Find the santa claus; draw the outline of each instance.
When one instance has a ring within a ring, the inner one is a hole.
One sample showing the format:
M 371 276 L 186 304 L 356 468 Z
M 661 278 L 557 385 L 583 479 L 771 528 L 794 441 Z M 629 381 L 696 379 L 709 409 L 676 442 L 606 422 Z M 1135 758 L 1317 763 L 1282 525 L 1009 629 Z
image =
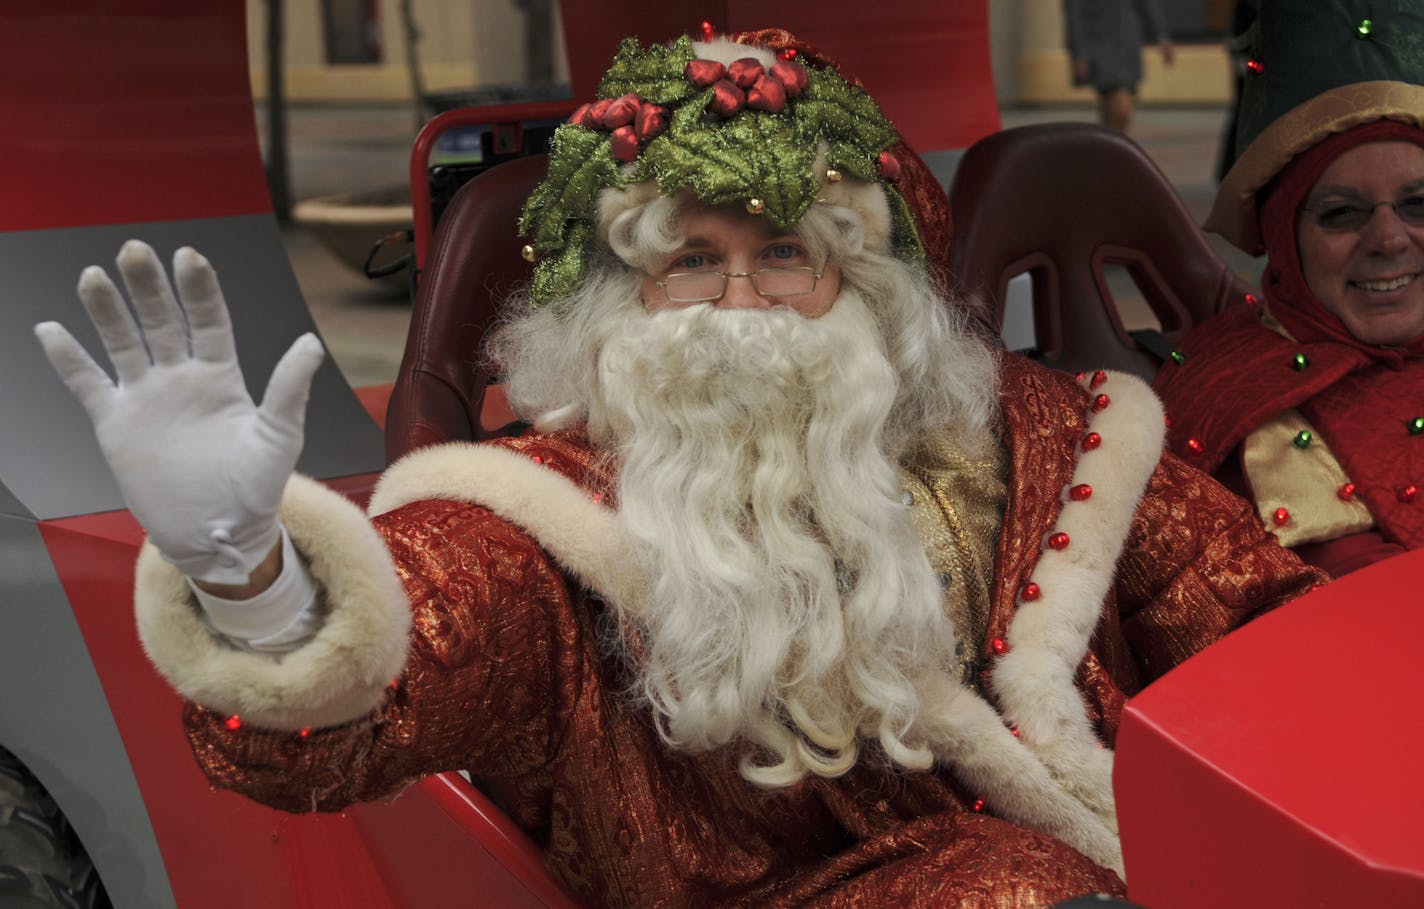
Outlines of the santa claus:
M 596 905 L 1043 905 L 1089 891 L 1122 892 L 1111 780 L 1112 743 L 1124 698 L 1243 621 L 1320 582 L 1265 534 L 1250 507 L 1162 451 L 1161 407 L 1140 381 L 1106 372 L 1075 378 L 1002 353 L 930 279 L 915 221 L 897 184 L 896 134 L 866 94 L 812 54 L 683 39 L 665 47 L 623 46 L 593 103 L 557 133 L 547 178 L 524 212 L 537 278 L 501 329 L 492 353 L 530 433 L 490 444 L 422 449 L 387 470 L 365 516 L 335 492 L 291 474 L 301 443 L 305 388 L 322 352 L 314 338 L 300 338 L 277 368 L 260 407 L 246 395 L 213 267 L 192 249 L 174 255 L 175 293 L 152 250 L 132 242 L 118 256 L 137 320 L 102 269 L 86 270 L 79 288 L 116 368 L 113 383 L 58 324 L 36 329 L 56 367 L 87 408 L 128 503 L 149 533 L 135 594 L 142 637 L 156 665 L 190 701 L 184 719 L 199 762 L 214 782 L 291 811 L 327 810 L 390 794 L 423 774 L 463 768 L 544 848 L 551 873 Z

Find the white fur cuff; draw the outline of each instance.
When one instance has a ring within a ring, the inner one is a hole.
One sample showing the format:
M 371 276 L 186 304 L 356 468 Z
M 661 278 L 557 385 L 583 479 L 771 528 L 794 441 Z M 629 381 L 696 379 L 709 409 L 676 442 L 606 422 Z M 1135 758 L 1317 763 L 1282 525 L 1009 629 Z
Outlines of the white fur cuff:
M 295 651 L 277 656 L 237 650 L 210 632 L 202 620 L 183 574 L 162 559 L 152 544 L 144 543 L 137 566 L 135 604 L 139 635 L 148 656 L 168 681 L 185 697 L 218 712 L 239 715 L 245 723 L 280 730 L 329 727 L 360 719 L 380 705 L 389 682 L 401 672 L 408 650 L 410 608 L 382 540 L 355 504 L 316 481 L 294 475 L 286 487 L 280 517 L 324 596 L 324 623 L 313 639 Z

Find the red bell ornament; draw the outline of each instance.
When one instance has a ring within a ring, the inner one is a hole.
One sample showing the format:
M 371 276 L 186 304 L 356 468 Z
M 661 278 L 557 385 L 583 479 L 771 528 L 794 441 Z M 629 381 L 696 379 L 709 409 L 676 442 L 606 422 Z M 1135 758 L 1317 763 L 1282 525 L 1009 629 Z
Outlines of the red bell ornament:
M 624 125 L 614 130 L 611 136 L 611 153 L 614 158 L 623 163 L 630 163 L 637 159 L 639 146 L 637 136 L 632 126 Z
M 609 108 L 613 102 L 613 99 L 600 99 L 592 104 L 587 116 L 593 128 L 598 128 L 602 126 L 604 118 Z
M 643 104 L 639 108 L 633 124 L 633 129 L 639 140 L 645 142 L 665 131 L 668 124 L 668 112 L 666 107 L 654 104 Z
M 590 128 L 595 127 L 590 115 L 592 104 L 588 103 L 584 103 L 577 108 L 569 117 L 567 122 Z
M 732 62 L 727 68 L 727 78 L 743 89 L 749 89 L 766 73 L 762 64 L 754 57 L 745 57 Z
M 605 110 L 602 122 L 604 127 L 611 130 L 615 130 L 633 123 L 640 107 L 640 100 L 636 94 L 630 93 L 613 100 Z
M 684 68 L 684 76 L 694 85 L 699 88 L 706 88 L 725 78 L 727 73 L 726 66 L 719 61 L 702 59 L 695 59 L 688 62 Z
M 877 161 L 877 165 L 880 176 L 887 180 L 892 181 L 896 179 L 900 174 L 901 166 L 896 157 L 888 151 L 882 151 L 879 155 Z
M 763 110 L 773 114 L 781 112 L 785 107 L 787 99 L 785 87 L 776 79 L 763 74 L 747 91 L 746 102 L 748 108 Z
M 805 67 L 798 63 L 793 62 L 791 58 L 786 58 L 773 65 L 770 71 L 771 76 L 781 82 L 785 89 L 788 98 L 796 98 L 804 91 L 808 84 L 809 77 Z
M 727 79 L 721 79 L 712 86 L 713 96 L 708 106 L 709 109 L 725 119 L 733 117 L 744 108 L 746 98 L 744 91 L 733 82 Z

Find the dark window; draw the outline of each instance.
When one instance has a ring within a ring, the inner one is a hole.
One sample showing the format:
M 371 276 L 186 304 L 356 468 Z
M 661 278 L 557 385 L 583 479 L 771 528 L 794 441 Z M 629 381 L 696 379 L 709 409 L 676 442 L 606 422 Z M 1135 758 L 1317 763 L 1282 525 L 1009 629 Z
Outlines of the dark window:
M 379 63 L 382 58 L 379 22 L 378 0 L 323 0 L 321 5 L 327 63 L 332 64 L 358 64 Z
M 1166 30 L 1175 43 L 1219 42 L 1225 35 L 1224 25 L 1230 21 L 1230 9 L 1236 4 L 1231 0 L 1161 0 L 1160 5 L 1165 20 Z

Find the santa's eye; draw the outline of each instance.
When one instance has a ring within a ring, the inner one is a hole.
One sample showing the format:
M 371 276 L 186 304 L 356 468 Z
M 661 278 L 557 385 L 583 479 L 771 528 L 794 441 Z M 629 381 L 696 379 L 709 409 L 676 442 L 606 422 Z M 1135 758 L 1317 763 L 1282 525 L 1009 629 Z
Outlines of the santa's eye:
M 799 245 L 792 243 L 778 243 L 768 247 L 763 256 L 764 260 L 771 262 L 776 265 L 801 264 L 805 258 L 805 252 Z
M 712 263 L 710 257 L 703 253 L 690 253 L 679 257 L 672 264 L 670 271 L 680 272 L 699 270 L 709 267 Z

